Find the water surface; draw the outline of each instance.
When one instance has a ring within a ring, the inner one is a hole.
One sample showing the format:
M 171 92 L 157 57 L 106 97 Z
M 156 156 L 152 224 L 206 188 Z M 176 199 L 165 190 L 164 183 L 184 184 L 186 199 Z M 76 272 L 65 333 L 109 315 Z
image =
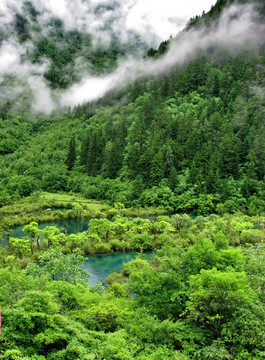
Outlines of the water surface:
M 89 221 L 90 220 L 87 219 L 83 220 L 65 220 L 53 222 L 49 222 L 41 223 L 37 226 L 41 229 L 43 229 L 47 226 L 55 226 L 61 229 L 67 233 L 68 235 L 73 234 L 74 234 L 88 230 L 89 226 Z M 11 237 L 19 238 L 23 238 L 27 235 L 21 230 L 23 229 L 25 225 L 20 225 L 22 226 L 17 226 L 12 229 L 13 231 Z M 140 216 L 140 218 L 146 219 L 153 220 L 159 216 L 161 215 L 147 215 L 145 216 Z M 0 240 L 0 245 L 7 246 L 7 236 L 5 236 L 1 242 L 1 238 Z M 166 216 L 170 217 L 173 215 L 167 215 Z M 132 218 L 134 217 L 130 217 L 128 218 Z
M 91 256 L 91 255 L 87 256 L 83 267 L 89 272 L 91 276 L 89 280 L 89 285 L 93 285 L 98 284 L 106 279 L 112 272 L 117 271 L 122 271 L 123 264 L 135 259 L 138 254 L 135 252 L 128 252 L 124 253 L 117 253 L 105 255 L 95 255 Z M 142 258 L 146 260 L 151 260 L 155 253 L 153 252 L 146 252 L 141 255 Z
M 41 229 L 43 229 L 47 226 L 55 226 L 61 229 L 67 233 L 68 235 L 73 234 L 74 234 L 88 230 L 89 224 L 89 220 L 85 219 L 87 220 L 65 220 L 53 222 L 40 223 L 38 226 Z M 23 238 L 27 235 L 21 230 L 23 229 L 25 225 L 20 225 L 22 226 L 17 226 L 12 229 L 13 231 L 11 237 L 19 238 Z M 7 238 L 6 235 L 2 241 L 0 241 L 0 245 L 8 246 L 7 245 Z

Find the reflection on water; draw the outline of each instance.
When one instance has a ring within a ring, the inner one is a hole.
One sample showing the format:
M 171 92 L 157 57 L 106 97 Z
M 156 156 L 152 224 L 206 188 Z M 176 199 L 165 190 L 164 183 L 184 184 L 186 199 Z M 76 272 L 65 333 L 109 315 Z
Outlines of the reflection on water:
M 40 229 L 44 229 L 47 226 L 55 226 L 61 229 L 67 233 L 69 235 L 88 230 L 88 228 L 89 220 L 62 220 L 64 221 L 49 222 L 43 223 L 38 226 Z M 21 230 L 23 229 L 25 225 L 21 225 L 23 226 L 18 226 L 13 228 L 13 232 L 11 236 L 12 237 L 18 238 L 22 238 L 26 236 L 26 234 Z M 4 237 L 4 241 L 0 241 L 0 245 L 4 245 L 5 247 L 7 244 L 7 237 Z
M 99 283 L 103 280 L 104 281 L 108 276 L 110 274 L 115 271 L 121 271 L 124 263 L 126 263 L 136 258 L 137 253 L 133 252 L 128 252 L 124 253 L 117 253 L 105 255 L 99 255 L 87 256 L 85 260 L 84 267 L 90 274 L 89 284 L 94 285 Z M 50 222 L 39 224 L 39 228 L 42 229 L 48 226 L 55 226 L 59 228 L 64 230 L 68 235 L 88 230 L 89 224 L 89 220 L 66 220 L 64 221 Z M 26 236 L 22 230 L 25 225 L 17 226 L 18 227 L 13 228 L 13 234 L 10 236 L 17 238 L 22 238 Z M 142 258 L 148 260 L 155 254 L 153 252 L 147 252 L 142 254 Z M 5 237 L 3 241 L 0 241 L 0 245 L 7 246 L 7 237 Z M 152 217 L 145 217 L 153 220 L 156 216 Z
M 105 255 L 91 256 L 87 256 L 83 267 L 89 272 L 91 276 L 89 280 L 89 285 L 94 285 L 99 283 L 103 280 L 104 281 L 108 276 L 110 274 L 115 271 L 121 271 L 124 263 L 126 263 L 136 258 L 137 253 L 133 252 L 127 252 L 125 253 L 117 253 Z M 147 252 L 142 254 L 142 258 L 146 260 L 150 260 L 154 256 L 154 252 Z
M 74 234 L 88 230 L 89 226 L 89 220 L 62 220 L 64 221 L 48 222 L 40 224 L 39 225 L 39 229 L 43 229 L 47 226 L 55 226 L 59 228 L 64 230 L 68 235 L 73 234 Z M 22 238 L 26 236 L 26 234 L 21 230 L 23 229 L 25 225 L 21 225 L 13 228 L 13 232 L 11 236 L 17 238 Z M 141 216 L 140 218 L 146 219 L 153 220 L 159 216 L 160 215 L 147 215 L 145 216 Z M 0 239 L 0 245 L 8 246 L 7 245 L 7 236 L 4 236 L 3 240 Z M 167 215 L 166 216 L 170 217 L 173 215 Z

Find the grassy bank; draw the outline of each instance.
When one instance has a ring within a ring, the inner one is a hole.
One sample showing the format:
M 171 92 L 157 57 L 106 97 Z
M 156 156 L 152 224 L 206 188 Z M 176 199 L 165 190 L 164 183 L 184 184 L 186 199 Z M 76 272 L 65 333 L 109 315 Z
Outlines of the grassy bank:
M 22 199 L 12 204 L 4 206 L 0 209 L 0 234 L 8 233 L 13 227 L 27 224 L 33 221 L 38 223 L 53 222 L 65 220 L 100 218 L 111 218 L 119 215 L 131 217 L 140 217 L 166 214 L 167 210 L 163 208 L 141 208 L 137 209 L 133 208 L 125 208 L 122 204 L 118 203 L 113 207 L 101 201 L 89 200 L 78 194 L 40 192 Z

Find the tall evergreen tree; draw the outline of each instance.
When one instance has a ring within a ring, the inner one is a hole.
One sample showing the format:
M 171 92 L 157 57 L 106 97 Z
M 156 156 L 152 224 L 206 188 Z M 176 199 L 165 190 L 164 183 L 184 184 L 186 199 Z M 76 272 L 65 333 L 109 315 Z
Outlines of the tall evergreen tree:
M 221 140 L 219 145 L 220 159 L 220 163 L 221 173 L 222 177 L 226 177 L 230 175 L 231 175 L 236 179 L 238 176 L 238 170 L 239 160 L 238 147 L 236 139 L 231 127 L 232 126 L 226 125 L 223 130 L 223 134 L 224 134 Z
M 76 146 L 75 139 L 76 138 L 72 137 L 69 144 L 68 155 L 67 153 L 66 163 L 68 171 L 71 171 L 75 163 L 76 159 Z

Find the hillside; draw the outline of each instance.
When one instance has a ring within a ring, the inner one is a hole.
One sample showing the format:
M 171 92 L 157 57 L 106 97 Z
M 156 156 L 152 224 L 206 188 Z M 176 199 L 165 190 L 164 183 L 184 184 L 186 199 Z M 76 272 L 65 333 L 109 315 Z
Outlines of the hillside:
M 208 12 L 192 17 L 182 31 L 162 40 L 149 25 L 140 31 L 126 27 L 125 14 L 137 2 L 128 0 L 106 1 L 92 0 L 25 2 L 3 0 L 0 6 L 0 360 L 263 360 L 265 355 L 265 245 L 265 44 L 264 0 L 218 0 Z M 101 281 L 99 268 L 91 268 L 90 260 L 109 273 Z M 95 274 L 100 282 L 90 286 L 89 274 Z M 116 254 L 129 261 L 118 268 Z
M 115 91 L 108 92 L 102 99 L 76 108 L 63 116 L 48 117 L 7 112 L 6 106 L 2 108 L 1 137 L 1 205 L 41 189 L 45 191 L 68 191 L 79 192 L 89 198 L 104 199 L 114 202 L 121 202 L 128 206 L 165 206 L 170 210 L 198 214 L 241 212 L 254 215 L 263 212 L 265 201 L 264 177 L 265 173 L 264 160 L 264 44 L 258 36 L 256 41 L 239 43 L 236 50 L 231 50 L 231 43 L 213 46 L 209 41 L 203 52 L 199 49 L 186 66 L 173 64 L 165 75 L 155 70 L 158 63 L 159 67 L 179 45 L 178 38 L 162 43 L 159 48 L 160 57 L 154 54 L 154 73 Z M 218 4 L 209 11 L 216 13 Z M 170 48 L 163 57 L 165 45 Z M 257 25 L 262 23 L 256 15 Z
M 95 77 L 113 72 L 121 61 L 129 56 L 142 57 L 148 46 L 145 40 L 134 30 L 122 30 L 122 22 L 120 5 L 116 2 L 105 4 L 87 3 L 84 9 L 84 14 L 80 13 L 80 9 L 71 9 L 73 18 L 69 18 L 70 14 L 64 19 L 63 14 L 56 15 L 56 4 L 53 12 L 43 4 L 26 1 L 8 4 L 0 24 L 0 44 L 1 48 L 0 79 L 1 92 L 0 107 L 3 113 L 10 112 L 28 113 L 32 111 L 49 113 L 59 105 L 58 97 L 63 91 L 81 80 L 83 76 L 88 74 Z M 72 6 L 79 6 L 78 2 Z

